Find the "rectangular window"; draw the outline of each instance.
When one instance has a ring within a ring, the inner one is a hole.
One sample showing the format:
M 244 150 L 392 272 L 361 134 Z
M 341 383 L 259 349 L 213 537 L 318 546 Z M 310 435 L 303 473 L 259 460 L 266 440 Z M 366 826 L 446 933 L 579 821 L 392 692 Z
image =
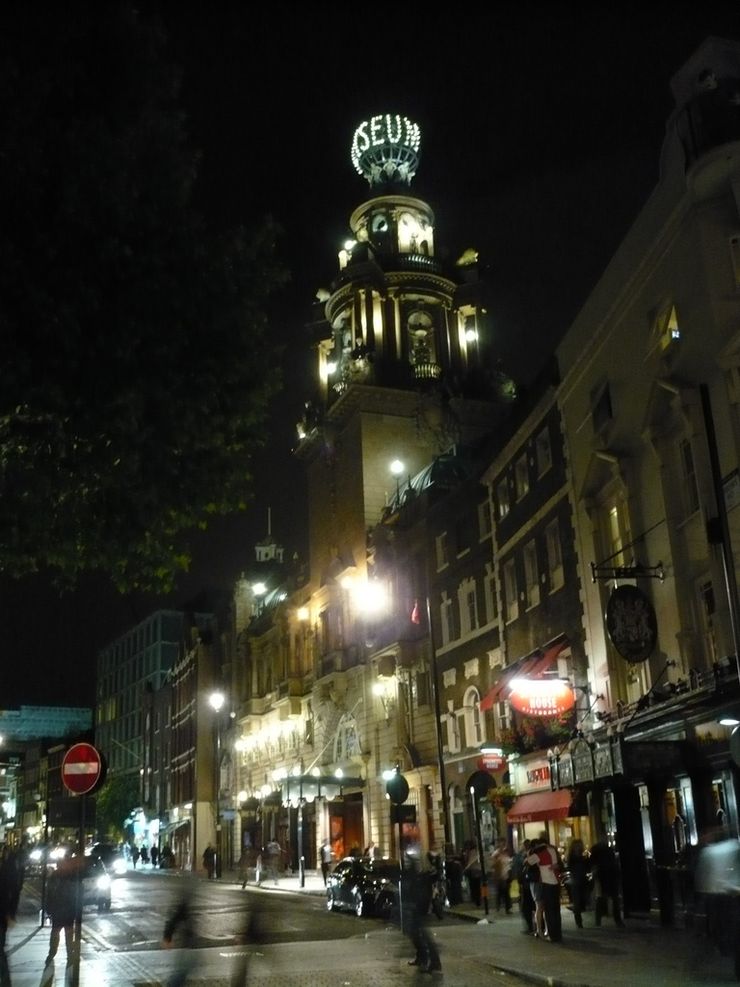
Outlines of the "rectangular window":
M 591 408 L 593 429 L 596 434 L 600 434 L 610 425 L 613 420 L 613 412 L 609 384 L 605 383 L 592 391 Z
M 548 570 L 550 591 L 554 591 L 562 587 L 564 583 L 564 577 L 561 544 L 559 530 L 559 522 L 556 518 L 547 527 L 545 532 Z
M 487 499 L 478 505 L 479 539 L 482 541 L 491 535 L 492 531 L 492 522 L 490 504 L 489 500 Z
M 496 734 L 500 739 L 502 734 L 511 729 L 512 725 L 511 710 L 508 702 L 503 701 L 494 704 L 494 722 L 496 730 Z
M 524 546 L 524 561 L 526 597 L 527 607 L 531 608 L 539 604 L 540 600 L 539 575 L 535 540 L 532 540 Z
M 440 612 L 442 635 L 442 641 L 443 645 L 449 644 L 453 639 L 452 612 L 451 614 L 452 601 L 444 596 L 440 608 Z
M 431 705 L 431 689 L 430 674 L 427 669 L 423 669 L 414 676 L 413 681 L 416 704 L 418 706 Z
M 546 426 L 538 435 L 536 439 L 536 456 L 537 474 L 539 478 L 550 469 L 552 465 L 552 456 L 549 430 Z
M 692 449 L 690 441 L 684 438 L 679 441 L 679 449 L 682 475 L 683 505 L 686 519 L 699 510 L 699 496 Z
M 498 513 L 499 519 L 502 519 L 507 516 L 510 510 L 510 502 L 508 482 L 506 477 L 499 482 L 497 489 Z
M 460 735 L 459 726 L 457 718 L 454 714 L 450 714 L 447 718 L 447 744 L 448 752 L 453 753 L 459 752 L 460 748 Z
M 497 613 L 496 598 L 495 575 L 492 564 L 487 562 L 486 567 L 484 581 L 485 607 L 485 623 L 491 623 L 496 619 Z
M 527 457 L 524 453 L 516 462 L 515 467 L 515 483 L 516 497 L 517 501 L 522 499 L 529 492 L 529 474 Z
M 505 611 L 505 619 L 508 623 L 518 617 L 518 597 L 515 566 L 515 559 L 510 559 L 505 563 L 503 571 L 505 599 L 504 603 Z
M 471 631 L 478 628 L 477 597 L 475 585 L 465 591 L 465 601 L 464 599 L 467 629 Z
M 448 545 L 447 532 L 444 532 L 436 537 L 436 553 L 437 571 L 441 570 L 449 564 Z

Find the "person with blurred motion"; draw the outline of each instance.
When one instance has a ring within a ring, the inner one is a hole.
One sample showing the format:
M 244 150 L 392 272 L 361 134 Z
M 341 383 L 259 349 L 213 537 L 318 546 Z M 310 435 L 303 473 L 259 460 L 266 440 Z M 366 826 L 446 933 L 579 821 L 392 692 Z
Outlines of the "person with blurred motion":
M 214 879 L 215 875 L 216 861 L 216 850 L 209 841 L 202 855 L 202 860 L 208 879 Z
M 583 928 L 582 915 L 587 906 L 589 894 L 588 880 L 590 868 L 590 858 L 586 855 L 583 841 L 579 839 L 572 839 L 566 860 L 566 869 L 568 873 L 568 887 L 575 923 L 578 928 Z
M 522 933 L 529 934 L 534 933 L 534 916 L 535 906 L 531 891 L 530 883 L 526 875 L 527 870 L 526 859 L 530 852 L 531 843 L 530 839 L 525 839 L 514 856 L 512 862 L 512 876 L 517 882 L 519 890 L 519 908 L 523 923 Z
M 403 930 L 410 939 L 415 949 L 415 957 L 409 961 L 409 966 L 418 966 L 423 973 L 441 973 L 442 969 L 439 954 L 434 940 L 427 927 L 427 921 L 430 904 L 431 887 L 428 879 L 428 875 L 422 872 L 417 859 L 409 857 L 404 865 L 401 877 L 401 913 Z
M 67 966 L 72 965 L 77 957 L 78 944 L 75 935 L 75 926 L 82 913 L 82 900 L 81 877 L 82 857 L 64 857 L 58 861 L 57 866 L 49 877 L 46 890 L 46 903 L 45 907 L 51 922 L 49 952 L 45 962 L 45 968 L 52 967 L 57 952 L 62 931 L 64 931 Z
M 193 919 L 193 903 L 197 890 L 192 876 L 186 880 L 186 885 L 181 888 L 180 896 L 174 909 L 164 926 L 161 944 L 164 949 L 178 949 L 174 972 L 167 982 L 167 987 L 183 987 L 195 965 L 195 931 Z
M 331 844 L 328 839 L 323 839 L 320 849 L 320 857 L 321 869 L 324 886 L 327 886 L 327 881 L 331 866 L 332 854 Z
M 7 930 L 14 925 L 22 886 L 22 869 L 13 851 L 4 845 L 0 853 L 0 987 L 11 987 L 11 981 L 8 961 L 6 951 Z
M 600 839 L 590 849 L 590 862 L 594 880 L 594 901 L 595 925 L 600 927 L 602 917 L 608 914 L 609 902 L 616 927 L 623 927 L 624 923 L 621 916 L 619 893 L 619 868 L 615 852 L 605 839 Z
M 703 899 L 707 934 L 710 942 L 715 943 L 721 954 L 733 957 L 735 978 L 740 980 L 740 841 L 736 838 L 729 838 L 725 826 L 720 826 L 703 836 L 694 872 L 694 892 Z

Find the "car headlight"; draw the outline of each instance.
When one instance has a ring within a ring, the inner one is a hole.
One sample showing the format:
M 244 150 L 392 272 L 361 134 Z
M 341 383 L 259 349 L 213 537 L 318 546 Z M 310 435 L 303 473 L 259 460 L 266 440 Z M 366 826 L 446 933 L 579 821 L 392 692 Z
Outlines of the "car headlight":
M 114 861 L 113 868 L 115 874 L 121 875 L 126 873 L 127 869 L 126 861 L 122 859 L 118 859 Z
M 111 881 L 110 877 L 106 874 L 98 877 L 96 882 L 96 886 L 99 891 L 107 891 L 110 887 Z
M 30 852 L 30 859 L 34 861 L 40 861 L 42 857 L 42 851 L 39 849 L 35 849 Z

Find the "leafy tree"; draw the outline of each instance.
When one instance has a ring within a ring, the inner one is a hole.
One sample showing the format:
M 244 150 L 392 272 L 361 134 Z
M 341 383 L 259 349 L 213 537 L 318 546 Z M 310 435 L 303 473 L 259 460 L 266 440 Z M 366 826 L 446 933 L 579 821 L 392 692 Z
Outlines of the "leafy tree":
M 141 805 L 140 780 L 138 775 L 130 774 L 114 774 L 109 776 L 96 794 L 96 827 L 100 836 L 114 839 L 118 842 L 124 839 L 126 835 L 125 821 L 134 809 Z
M 189 148 L 178 100 L 178 74 L 165 58 L 165 34 L 125 4 L 32 4 L 10 6 L 0 19 L 0 328 L 3 341 L 0 386 L 0 573 L 17 577 L 47 568 L 60 584 L 73 585 L 83 571 L 107 571 L 121 590 L 166 591 L 189 562 L 188 535 L 215 516 L 245 509 L 250 490 L 250 458 L 265 439 L 268 402 L 278 388 L 278 355 L 269 338 L 266 312 L 270 296 L 286 279 L 275 253 L 278 231 L 268 219 L 257 232 L 210 230 L 196 206 L 198 156 Z

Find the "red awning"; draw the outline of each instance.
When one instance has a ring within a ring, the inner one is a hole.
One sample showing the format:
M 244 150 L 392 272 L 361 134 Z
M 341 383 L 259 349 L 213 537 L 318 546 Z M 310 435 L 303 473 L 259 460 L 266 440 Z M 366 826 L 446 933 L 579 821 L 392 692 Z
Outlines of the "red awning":
M 512 823 L 522 823 L 555 819 L 564 819 L 571 816 L 572 799 L 571 792 L 567 789 L 552 791 L 547 791 L 525 794 L 518 797 L 507 814 L 507 822 Z
M 560 653 L 570 642 L 565 634 L 561 634 L 541 648 L 536 649 L 506 668 L 497 682 L 482 699 L 480 703 L 480 710 L 485 711 L 491 709 L 495 703 L 499 702 L 506 698 L 510 681 L 514 678 L 520 677 L 537 678 L 550 668 Z

